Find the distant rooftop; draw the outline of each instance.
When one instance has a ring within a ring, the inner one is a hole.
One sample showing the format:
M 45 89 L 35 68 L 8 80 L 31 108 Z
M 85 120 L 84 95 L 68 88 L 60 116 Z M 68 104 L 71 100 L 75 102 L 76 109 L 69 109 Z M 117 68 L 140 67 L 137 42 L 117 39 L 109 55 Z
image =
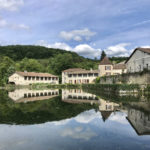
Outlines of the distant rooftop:
M 15 72 L 18 74 L 22 76 L 26 76 L 35 77 L 57 77 L 57 76 L 47 73 L 43 73 L 29 72 Z
M 99 71 L 97 70 L 87 70 L 80 68 L 71 68 L 66 70 L 65 70 L 62 72 L 73 73 L 99 73 Z
M 105 56 L 101 62 L 100 61 L 100 65 L 112 65 L 112 64 L 108 57 Z

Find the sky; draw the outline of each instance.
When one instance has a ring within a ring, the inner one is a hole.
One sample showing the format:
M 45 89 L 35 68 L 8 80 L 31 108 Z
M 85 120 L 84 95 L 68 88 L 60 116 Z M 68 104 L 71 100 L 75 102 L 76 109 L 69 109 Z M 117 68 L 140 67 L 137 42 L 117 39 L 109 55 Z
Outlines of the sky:
M 102 50 L 104 50 L 108 56 L 129 56 L 133 50 L 137 47 L 150 47 L 150 0 L 0 0 L 0 45 L 14 45 L 18 44 L 23 45 L 39 45 L 51 48 L 58 48 L 66 50 L 75 52 L 82 56 L 90 58 L 99 58 Z

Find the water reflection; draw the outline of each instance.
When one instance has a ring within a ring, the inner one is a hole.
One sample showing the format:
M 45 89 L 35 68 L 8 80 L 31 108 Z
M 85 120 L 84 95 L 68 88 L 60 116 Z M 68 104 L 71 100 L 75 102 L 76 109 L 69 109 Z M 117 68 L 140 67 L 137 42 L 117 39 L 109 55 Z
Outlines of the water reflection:
M 44 150 L 51 149 L 56 150 L 60 149 L 69 150 L 85 149 L 89 150 L 93 149 L 94 150 L 102 149 L 109 150 L 121 149 L 130 150 L 136 149 L 143 150 L 150 150 L 150 108 L 150 103 L 142 98 L 141 100 L 134 98 L 130 102 L 126 97 L 125 100 L 116 99 L 102 96 L 88 93 L 80 89 L 63 89 L 61 93 L 59 89 L 43 90 L 37 90 L 19 89 L 21 90 L 16 90 L 7 94 L 7 91 L 0 91 L 0 149 L 10 150 L 18 150 L 22 149 L 24 150 L 28 148 L 34 150 Z M 37 92 L 40 96 L 36 96 Z
M 50 99 L 55 97 L 59 95 L 59 91 L 58 89 L 42 90 L 38 90 L 22 89 L 16 89 L 16 90 L 12 92 L 8 92 L 10 93 L 8 94 L 11 99 L 18 103 L 23 102 L 28 102 L 42 100 Z

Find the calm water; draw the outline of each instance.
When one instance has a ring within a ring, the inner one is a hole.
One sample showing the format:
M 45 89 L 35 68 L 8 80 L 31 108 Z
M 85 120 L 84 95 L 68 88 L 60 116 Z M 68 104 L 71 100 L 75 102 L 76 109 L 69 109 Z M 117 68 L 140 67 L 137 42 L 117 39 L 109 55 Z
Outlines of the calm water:
M 0 90 L 0 150 L 76 150 L 135 150 L 150 150 L 150 102 L 145 97 L 133 96 L 126 96 L 106 95 L 97 91 L 95 95 L 80 89 L 60 90 L 37 90 L 21 89 L 9 92 Z

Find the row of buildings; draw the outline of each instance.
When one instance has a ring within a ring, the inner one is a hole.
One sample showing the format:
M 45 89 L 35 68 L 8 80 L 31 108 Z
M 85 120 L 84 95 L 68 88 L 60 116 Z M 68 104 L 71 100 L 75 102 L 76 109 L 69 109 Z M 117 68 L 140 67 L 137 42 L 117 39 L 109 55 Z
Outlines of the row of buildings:
M 93 83 L 97 77 L 108 76 L 113 75 L 117 75 L 125 73 L 129 73 L 140 72 L 144 70 L 150 70 L 150 48 L 136 48 L 130 56 L 125 62 L 117 63 L 119 64 L 114 64 L 106 57 L 102 60 L 98 66 L 98 70 L 87 70 L 80 68 L 72 68 L 62 71 L 62 84 L 84 84 Z M 17 72 L 10 76 L 9 79 L 9 83 L 13 83 L 17 85 L 27 85 L 35 83 L 44 83 L 55 84 L 59 84 L 59 80 L 58 76 L 46 73 L 45 73 L 25 72 Z

